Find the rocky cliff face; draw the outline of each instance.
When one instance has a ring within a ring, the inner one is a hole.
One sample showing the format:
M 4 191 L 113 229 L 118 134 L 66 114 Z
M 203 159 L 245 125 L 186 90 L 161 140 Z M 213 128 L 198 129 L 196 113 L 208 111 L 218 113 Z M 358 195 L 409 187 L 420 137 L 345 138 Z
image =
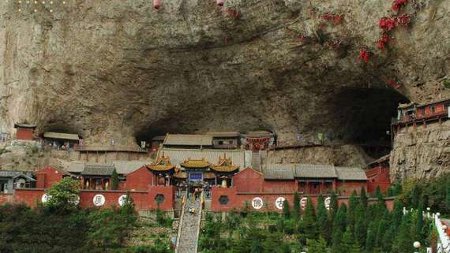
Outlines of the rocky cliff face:
M 450 172 L 450 121 L 446 121 L 441 124 L 437 123 L 429 124 L 425 127 L 421 124 L 415 128 L 412 126 L 403 129 L 395 138 L 394 143 L 394 147 L 391 153 L 391 175 L 392 179 L 419 178 L 432 178 Z
M 383 50 L 376 47 L 382 31 L 379 27 L 380 18 L 394 14 L 391 1 L 363 0 L 304 1 L 300 0 L 228 0 L 223 8 L 216 7 L 214 0 L 163 0 L 160 10 L 153 10 L 149 0 L 121 0 L 99 1 L 76 0 L 36 2 L 0 1 L 0 130 L 12 132 L 13 122 L 37 123 L 39 132 L 57 130 L 80 133 L 90 143 L 107 143 L 113 138 L 119 144 L 131 144 L 136 139 L 147 139 L 153 135 L 168 132 L 198 132 L 210 130 L 240 130 L 267 129 L 275 131 L 281 140 L 288 140 L 300 135 L 307 139 L 321 131 L 341 143 L 372 141 L 384 138 L 397 103 L 408 98 L 415 101 L 424 102 L 440 96 L 449 98 L 450 92 L 442 85 L 449 73 L 450 7 L 447 1 L 414 0 L 402 7 L 401 14 L 409 15 L 411 23 L 389 30 L 389 42 Z M 360 52 L 368 52 L 370 56 L 367 63 L 358 58 Z

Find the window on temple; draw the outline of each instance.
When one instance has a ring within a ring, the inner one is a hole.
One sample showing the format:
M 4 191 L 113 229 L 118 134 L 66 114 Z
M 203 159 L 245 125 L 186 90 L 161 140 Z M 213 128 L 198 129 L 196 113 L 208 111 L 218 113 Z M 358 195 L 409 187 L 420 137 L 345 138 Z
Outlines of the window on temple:
M 228 204 L 229 200 L 228 196 L 224 195 L 221 195 L 219 198 L 219 202 L 221 205 L 225 205 Z
M 158 194 L 155 196 L 155 200 L 158 204 L 162 204 L 160 203 L 164 202 L 165 198 L 163 194 Z

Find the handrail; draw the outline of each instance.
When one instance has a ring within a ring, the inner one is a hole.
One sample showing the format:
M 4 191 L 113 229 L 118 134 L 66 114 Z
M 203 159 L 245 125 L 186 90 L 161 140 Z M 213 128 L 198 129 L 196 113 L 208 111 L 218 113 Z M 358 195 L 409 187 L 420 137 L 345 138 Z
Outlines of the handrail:
M 199 211 L 200 219 L 199 217 L 197 226 L 198 228 L 196 238 L 197 238 L 197 242 L 195 246 L 195 251 L 193 252 L 197 253 L 198 251 L 198 246 L 200 230 L 201 222 L 202 218 L 202 214 L 204 199 L 204 193 L 202 190 L 200 197 L 200 204 Z
M 182 209 L 179 221 L 177 236 L 177 239 L 175 249 L 175 253 L 179 252 L 178 251 L 180 241 L 181 231 L 183 220 L 184 215 L 185 211 L 185 207 L 187 200 L 187 191 L 186 193 L 182 199 Z
M 450 253 L 450 242 L 449 238 L 443 228 L 441 220 L 439 218 L 439 214 L 438 212 L 435 216 L 435 224 L 437 231 L 438 229 L 439 239 L 440 240 L 442 247 L 442 252 L 449 253 Z

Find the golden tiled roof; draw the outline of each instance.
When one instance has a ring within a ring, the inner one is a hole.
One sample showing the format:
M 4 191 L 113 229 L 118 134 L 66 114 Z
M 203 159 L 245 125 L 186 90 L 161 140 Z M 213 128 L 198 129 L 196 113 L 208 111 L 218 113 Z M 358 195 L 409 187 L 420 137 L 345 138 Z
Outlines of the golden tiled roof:
M 184 162 L 180 164 L 182 167 L 189 168 L 208 168 L 212 165 L 209 162 L 204 159 L 198 160 L 192 159 L 188 159 L 190 160 L 185 160 Z
M 213 166 L 211 167 L 214 171 L 221 172 L 232 172 L 239 169 L 239 167 L 237 166 Z
M 203 179 L 213 179 L 217 176 L 212 172 L 207 172 L 203 173 Z
M 175 166 L 171 164 L 170 159 L 168 156 L 164 156 L 164 153 L 162 156 L 158 157 L 156 161 L 153 163 L 149 165 L 147 165 L 147 169 L 148 168 L 155 171 L 167 171 L 175 168 Z
M 187 173 L 182 171 L 179 171 L 173 175 L 175 177 L 173 178 L 183 179 L 187 179 Z
M 148 168 L 154 171 L 167 171 L 172 169 L 175 167 L 172 165 L 147 165 L 147 169 Z
M 219 172 L 232 172 L 238 169 L 240 167 L 238 166 L 234 166 L 231 159 L 226 157 L 226 154 L 224 154 L 224 157 L 219 157 L 219 162 L 217 165 L 213 165 L 211 168 L 216 171 Z

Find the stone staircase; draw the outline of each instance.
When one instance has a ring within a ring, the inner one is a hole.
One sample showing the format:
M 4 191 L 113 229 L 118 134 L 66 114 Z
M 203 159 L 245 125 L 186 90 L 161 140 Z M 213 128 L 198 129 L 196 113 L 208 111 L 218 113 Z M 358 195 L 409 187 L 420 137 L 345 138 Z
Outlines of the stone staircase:
M 180 225 L 178 234 L 177 245 L 175 252 L 178 253 L 197 253 L 198 242 L 202 212 L 201 197 L 196 200 L 192 198 L 186 198 L 186 202 L 183 207 L 182 214 L 180 220 Z M 194 208 L 195 212 L 193 213 L 189 212 L 190 208 Z
M 260 171 L 261 169 L 261 157 L 259 151 L 255 151 L 253 152 L 252 153 L 252 168 Z

